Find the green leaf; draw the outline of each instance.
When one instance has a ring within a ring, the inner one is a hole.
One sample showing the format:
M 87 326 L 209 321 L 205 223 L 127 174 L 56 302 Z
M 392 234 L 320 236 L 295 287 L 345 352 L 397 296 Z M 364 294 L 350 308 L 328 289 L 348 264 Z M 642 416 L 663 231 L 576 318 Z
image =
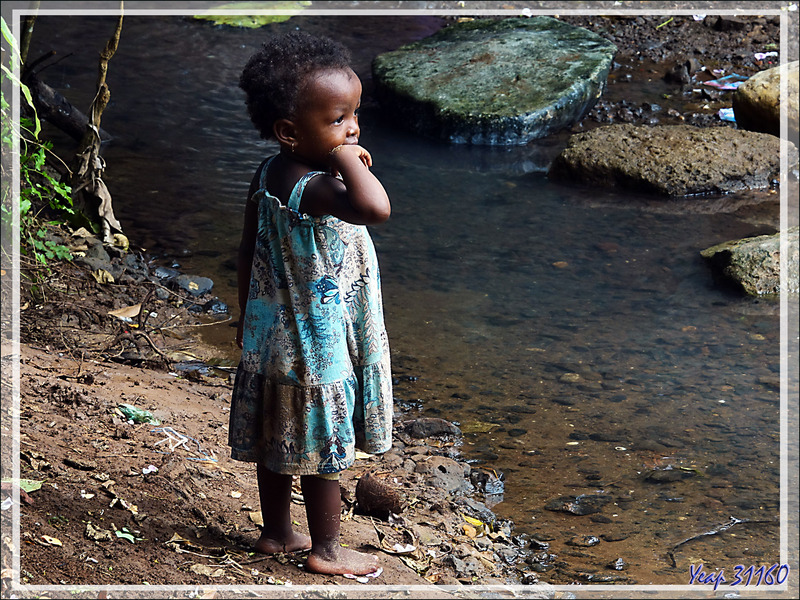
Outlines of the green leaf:
M 20 52 L 16 40 L 8 26 L 4 18 L 0 17 L 0 29 L 2 29 L 2 34 L 5 39 L 10 46 L 14 53 L 19 56 Z
M 5 479 L 1 480 L 6 483 L 18 484 L 21 490 L 23 490 L 28 493 L 34 492 L 42 487 L 44 481 L 39 481 L 27 479 L 22 479 L 18 480 L 12 479 Z

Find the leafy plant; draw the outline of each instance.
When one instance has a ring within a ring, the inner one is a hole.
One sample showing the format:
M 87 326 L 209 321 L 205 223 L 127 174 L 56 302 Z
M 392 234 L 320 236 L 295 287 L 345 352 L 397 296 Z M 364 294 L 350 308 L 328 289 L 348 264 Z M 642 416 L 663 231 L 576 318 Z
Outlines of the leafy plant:
M 36 261 L 46 266 L 49 261 L 71 259 L 71 253 L 67 247 L 48 238 L 48 226 L 56 225 L 75 214 L 70 187 L 52 176 L 46 165 L 48 153 L 53 156 L 51 143 L 40 139 L 41 126 L 32 99 L 29 88 L 17 78 L 7 66 L 2 64 L 3 92 L 0 104 L 2 111 L 2 143 L 3 153 L 13 157 L 16 151 L 19 161 L 19 195 L 17 199 L 11 198 L 12 190 L 5 172 L 2 199 L 2 225 L 4 238 L 14 230 L 14 203 L 17 203 L 19 218 L 19 236 L 22 252 L 33 256 Z M 20 116 L 19 123 L 15 125 L 11 112 L 11 107 L 5 96 L 6 81 L 19 87 L 31 116 Z M 15 40 L 4 19 L 2 19 L 2 34 L 15 58 L 20 54 Z M 43 221 L 39 216 L 45 208 L 63 220 Z

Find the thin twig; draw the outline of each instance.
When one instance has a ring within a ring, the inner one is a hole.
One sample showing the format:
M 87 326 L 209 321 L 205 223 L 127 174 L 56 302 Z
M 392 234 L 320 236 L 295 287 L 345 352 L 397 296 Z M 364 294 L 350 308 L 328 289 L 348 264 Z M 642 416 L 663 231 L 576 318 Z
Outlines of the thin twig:
M 674 555 L 676 549 L 685 544 L 700 538 L 717 534 L 725 531 L 736 525 L 752 523 L 755 524 L 772 523 L 776 523 L 776 520 L 763 520 L 741 519 L 731 516 L 727 522 L 715 527 L 710 530 L 685 539 L 673 546 L 671 550 L 669 550 L 667 554 L 671 560 L 672 565 L 675 569 L 677 565 Z

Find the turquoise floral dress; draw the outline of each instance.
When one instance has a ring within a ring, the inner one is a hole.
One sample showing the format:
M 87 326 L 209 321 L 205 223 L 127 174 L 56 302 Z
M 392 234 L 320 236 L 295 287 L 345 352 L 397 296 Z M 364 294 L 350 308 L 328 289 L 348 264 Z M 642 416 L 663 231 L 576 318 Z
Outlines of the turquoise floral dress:
M 260 177 L 260 189 L 249 199 L 258 203 L 258 229 L 244 322 L 242 358 L 237 371 L 232 398 L 229 433 L 232 459 L 256 462 L 277 473 L 302 475 L 338 473 L 353 464 L 356 447 L 368 453 L 383 453 L 390 448 L 393 409 L 389 344 L 384 324 L 378 262 L 367 227 L 350 224 L 332 216 L 313 217 L 299 212 L 299 205 L 306 183 L 323 172 L 310 172 L 297 183 L 286 206 L 265 189 L 268 161 Z

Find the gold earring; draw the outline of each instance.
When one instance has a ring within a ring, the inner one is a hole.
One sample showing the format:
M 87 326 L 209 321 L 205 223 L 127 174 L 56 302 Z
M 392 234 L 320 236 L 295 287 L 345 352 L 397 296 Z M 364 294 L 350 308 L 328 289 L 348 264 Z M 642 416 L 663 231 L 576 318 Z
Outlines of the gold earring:
M 291 144 L 291 152 L 294 153 L 295 148 L 295 144 L 294 140 Z

